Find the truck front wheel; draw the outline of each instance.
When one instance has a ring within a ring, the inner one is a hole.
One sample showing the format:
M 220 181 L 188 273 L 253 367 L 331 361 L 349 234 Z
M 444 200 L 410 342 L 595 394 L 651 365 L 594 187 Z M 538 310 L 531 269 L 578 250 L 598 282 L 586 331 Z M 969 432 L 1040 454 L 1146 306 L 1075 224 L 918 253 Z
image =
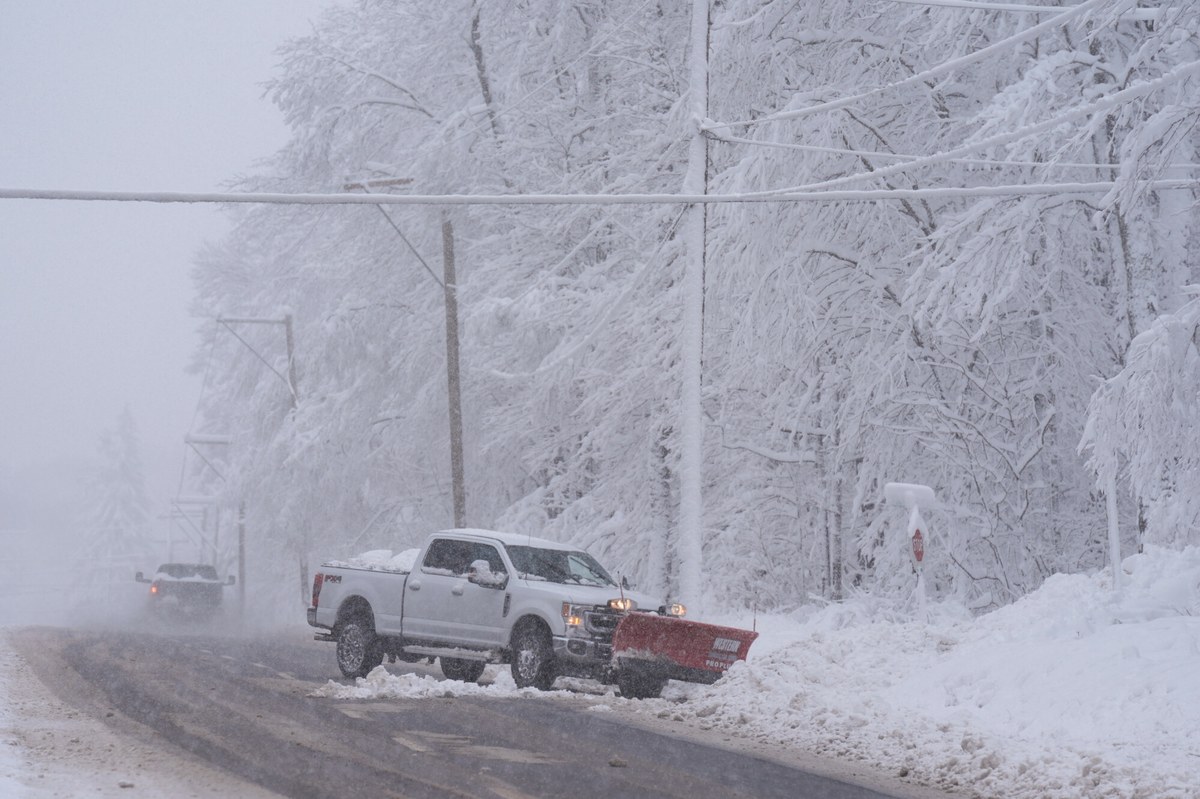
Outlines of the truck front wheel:
M 467 682 L 476 682 L 482 675 L 485 669 L 485 662 L 441 657 L 440 662 L 442 672 L 449 679 Z
M 549 690 L 556 677 L 554 670 L 553 654 L 549 634 L 540 624 L 531 623 L 520 626 L 514 633 L 512 639 L 511 669 L 514 682 L 519 688 L 534 687 L 540 690 Z
M 346 678 L 364 677 L 373 669 L 382 663 L 384 655 L 383 648 L 380 644 L 370 623 L 362 619 L 354 618 L 341 624 L 337 633 L 336 656 L 339 668 Z

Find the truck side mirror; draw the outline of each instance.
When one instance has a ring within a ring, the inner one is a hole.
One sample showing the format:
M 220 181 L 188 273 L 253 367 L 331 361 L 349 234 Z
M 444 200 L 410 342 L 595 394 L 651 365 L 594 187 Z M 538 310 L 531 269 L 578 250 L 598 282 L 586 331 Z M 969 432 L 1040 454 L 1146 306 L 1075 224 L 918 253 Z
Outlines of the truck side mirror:
M 236 577 L 230 574 L 227 578 L 226 585 L 232 586 L 236 584 Z
M 467 573 L 468 581 L 486 588 L 502 589 L 507 586 L 508 578 L 507 572 L 496 573 L 492 571 L 489 562 L 483 559 L 479 559 L 472 562 Z
M 144 578 L 143 572 L 137 571 L 135 577 L 135 581 L 139 583 L 147 583 L 151 581 Z

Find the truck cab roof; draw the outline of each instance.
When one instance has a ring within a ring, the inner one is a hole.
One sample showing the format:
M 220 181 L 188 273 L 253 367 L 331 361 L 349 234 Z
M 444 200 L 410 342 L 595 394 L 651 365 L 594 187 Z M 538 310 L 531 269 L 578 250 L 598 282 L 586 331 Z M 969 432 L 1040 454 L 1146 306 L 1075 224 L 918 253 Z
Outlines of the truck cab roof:
M 430 538 L 454 537 L 459 536 L 465 537 L 490 539 L 508 545 L 529 546 L 538 548 L 571 551 L 580 551 L 580 548 L 559 542 L 524 534 L 513 533 L 477 528 L 461 528 L 440 531 L 431 535 Z

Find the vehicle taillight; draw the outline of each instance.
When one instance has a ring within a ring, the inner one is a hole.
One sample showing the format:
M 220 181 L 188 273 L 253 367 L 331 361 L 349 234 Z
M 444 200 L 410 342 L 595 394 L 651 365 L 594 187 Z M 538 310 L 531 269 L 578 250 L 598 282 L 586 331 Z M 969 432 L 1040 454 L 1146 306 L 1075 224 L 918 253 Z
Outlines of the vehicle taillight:
M 319 596 L 324 580 L 325 575 L 319 572 L 315 574 L 312 592 L 312 608 L 318 608 Z
M 159 591 L 159 587 L 157 583 L 152 583 L 150 587 L 150 595 L 156 595 Z

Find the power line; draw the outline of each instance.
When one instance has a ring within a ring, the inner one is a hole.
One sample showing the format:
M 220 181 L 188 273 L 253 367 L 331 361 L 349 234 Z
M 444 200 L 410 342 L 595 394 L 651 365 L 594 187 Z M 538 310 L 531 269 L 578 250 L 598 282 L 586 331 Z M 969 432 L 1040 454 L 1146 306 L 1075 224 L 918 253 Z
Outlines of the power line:
M 0 188 L 0 199 L 69 201 L 144 202 L 167 204 L 393 205 L 426 206 L 645 205 L 841 202 L 940 198 L 944 199 L 1069 194 L 1104 194 L 1120 184 L 1111 181 L 967 187 L 947 187 L 920 189 L 823 190 L 785 189 L 774 192 L 687 195 L 683 194 L 605 194 L 417 195 L 357 195 L 317 193 L 287 193 L 151 192 Z M 1200 187 L 1200 179 L 1167 179 L 1143 182 L 1151 190 L 1170 190 Z M 914 162 L 887 169 L 909 168 Z M 860 176 L 880 175 L 884 170 Z

